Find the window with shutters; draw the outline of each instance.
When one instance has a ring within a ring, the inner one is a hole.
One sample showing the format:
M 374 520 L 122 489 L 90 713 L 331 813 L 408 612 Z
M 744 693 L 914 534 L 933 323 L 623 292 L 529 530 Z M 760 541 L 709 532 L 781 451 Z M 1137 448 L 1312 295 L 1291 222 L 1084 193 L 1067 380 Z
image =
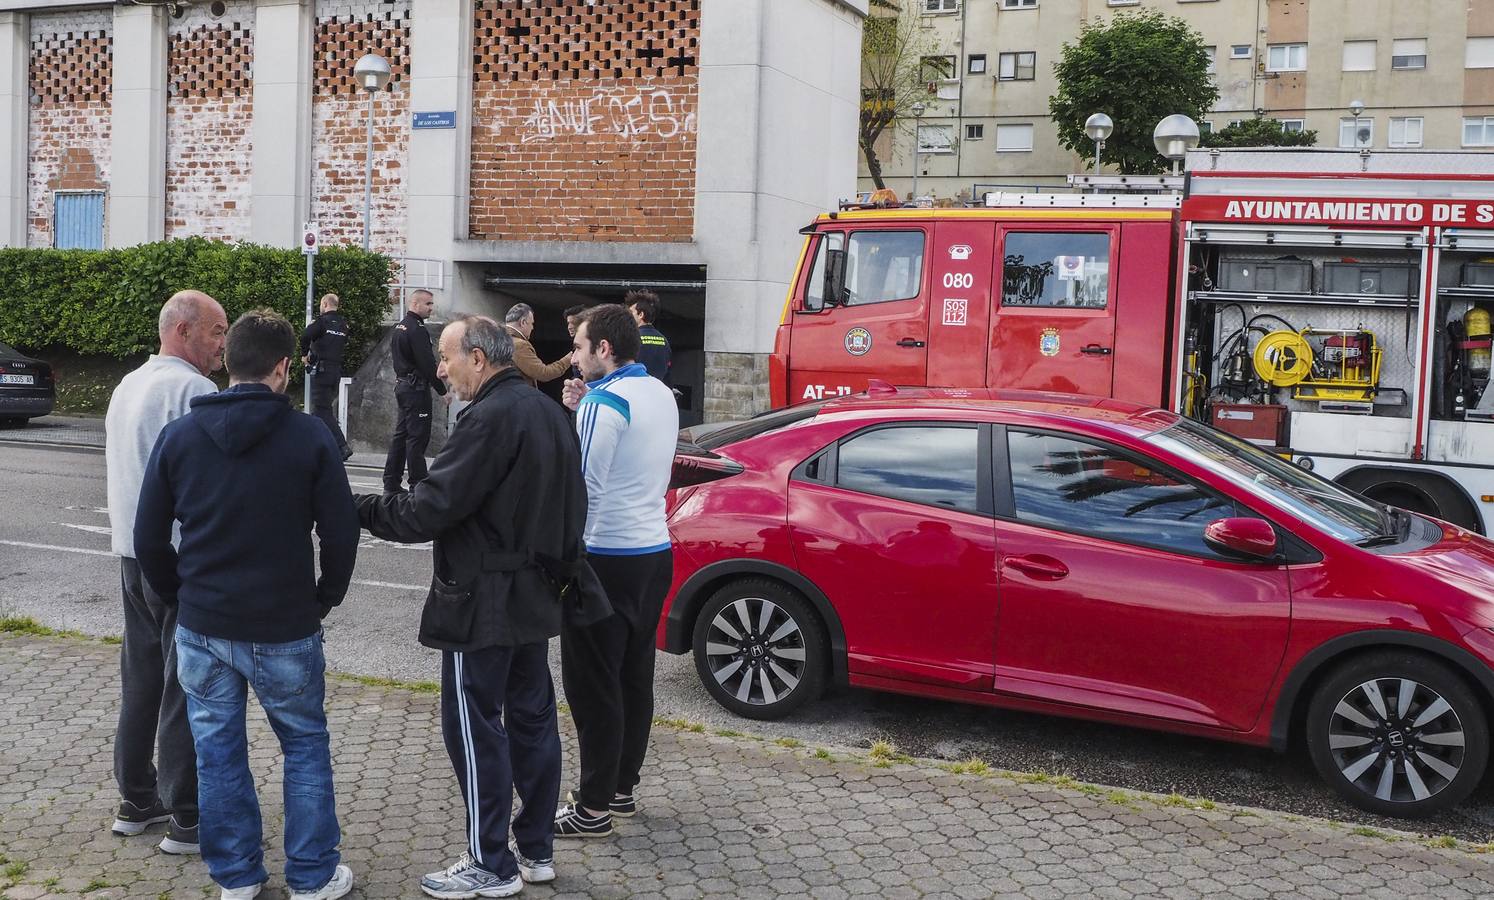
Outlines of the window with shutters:
M 1033 124 L 1013 124 L 1009 125 L 996 125 L 996 144 L 995 148 L 997 152 L 1030 152 L 1033 148 Z
M 1392 48 L 1392 68 L 1400 70 L 1419 69 L 1425 69 L 1427 61 L 1427 39 L 1398 39 L 1393 41 Z
M 1465 57 L 1465 67 L 1470 69 L 1477 68 L 1494 68 L 1494 37 L 1469 37 L 1466 42 Z
M 104 193 L 100 191 L 56 191 L 54 197 L 53 246 L 58 249 L 103 249 L 104 223 Z
M 1360 40 L 1358 41 L 1345 41 L 1343 45 L 1342 70 L 1347 72 L 1352 71 L 1373 71 L 1376 67 L 1375 62 L 1377 42 L 1372 40 Z

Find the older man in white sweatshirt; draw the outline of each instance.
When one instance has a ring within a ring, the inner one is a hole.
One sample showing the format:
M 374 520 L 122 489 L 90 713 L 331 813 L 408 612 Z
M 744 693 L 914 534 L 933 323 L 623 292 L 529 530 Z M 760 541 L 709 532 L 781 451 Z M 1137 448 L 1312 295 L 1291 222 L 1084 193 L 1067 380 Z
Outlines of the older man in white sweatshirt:
M 177 680 L 175 647 L 176 609 L 163 603 L 142 576 L 133 545 L 134 522 L 146 465 L 160 431 L 170 422 L 188 413 L 193 397 L 218 391 L 207 375 L 221 368 L 228 324 L 223 308 L 211 297 L 199 291 L 180 291 L 165 303 L 159 317 L 160 352 L 124 378 L 113 393 L 106 418 L 107 487 L 113 551 L 121 557 L 124 633 L 121 657 L 121 705 L 114 750 L 114 769 L 121 801 L 112 829 L 118 835 L 139 835 L 152 825 L 170 822 L 159 848 L 169 854 L 198 853 L 198 809 L 196 761 L 183 692 Z

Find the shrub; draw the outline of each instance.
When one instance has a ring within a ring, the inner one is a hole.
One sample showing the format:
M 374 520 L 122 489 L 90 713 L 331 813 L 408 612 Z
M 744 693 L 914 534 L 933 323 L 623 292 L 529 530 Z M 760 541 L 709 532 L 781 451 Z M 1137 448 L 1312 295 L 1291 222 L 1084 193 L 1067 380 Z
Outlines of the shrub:
M 107 250 L 0 249 L 0 341 L 29 348 L 63 348 L 77 353 L 121 358 L 158 349 L 156 321 L 161 304 L 176 291 L 191 288 L 206 292 L 222 303 L 230 323 L 249 308 L 271 307 L 287 317 L 299 329 L 305 318 L 305 259 L 298 250 L 190 238 Z M 353 247 L 324 247 L 315 262 L 314 294 L 338 293 L 351 333 L 343 371 L 355 371 L 371 344 L 388 305 L 391 259 Z

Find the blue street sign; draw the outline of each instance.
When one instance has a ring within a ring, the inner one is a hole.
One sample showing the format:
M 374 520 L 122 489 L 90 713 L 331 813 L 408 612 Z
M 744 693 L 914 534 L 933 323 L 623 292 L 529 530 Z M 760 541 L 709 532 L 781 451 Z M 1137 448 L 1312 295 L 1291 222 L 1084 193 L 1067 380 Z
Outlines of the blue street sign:
M 455 128 L 456 111 L 443 111 L 439 112 L 414 112 L 412 127 L 416 129 L 432 129 Z

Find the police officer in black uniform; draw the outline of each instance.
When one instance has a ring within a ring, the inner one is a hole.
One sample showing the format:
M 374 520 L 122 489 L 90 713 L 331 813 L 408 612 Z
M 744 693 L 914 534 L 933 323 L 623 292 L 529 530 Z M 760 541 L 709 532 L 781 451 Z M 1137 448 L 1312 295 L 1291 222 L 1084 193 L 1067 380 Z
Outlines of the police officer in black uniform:
M 352 452 L 335 416 L 335 407 L 342 371 L 342 360 L 349 333 L 348 323 L 338 310 L 341 298 L 329 292 L 320 299 L 321 314 L 306 327 L 300 338 L 300 346 L 311 382 L 311 411 L 329 427 L 345 460 L 351 457 Z
M 436 375 L 437 367 L 425 321 L 431 315 L 434 305 L 433 295 L 429 291 L 417 290 L 411 294 L 406 315 L 395 327 L 391 344 L 391 354 L 396 380 L 395 393 L 398 409 L 398 419 L 386 460 L 383 476 L 383 486 L 386 493 L 399 492 L 406 467 L 410 489 L 426 478 L 427 468 L 424 454 L 430 439 L 432 404 L 430 391 L 433 387 L 438 394 L 445 395 L 447 386 Z

